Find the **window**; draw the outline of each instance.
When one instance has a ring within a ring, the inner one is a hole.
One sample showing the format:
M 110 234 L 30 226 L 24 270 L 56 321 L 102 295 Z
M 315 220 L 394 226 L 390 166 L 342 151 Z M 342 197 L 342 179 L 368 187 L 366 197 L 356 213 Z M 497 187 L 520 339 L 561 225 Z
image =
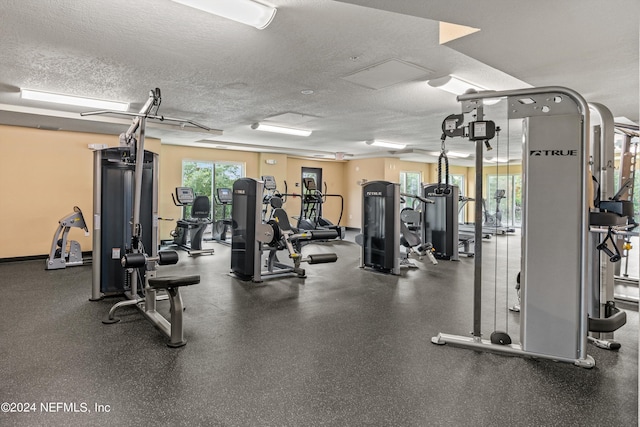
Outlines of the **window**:
M 196 195 L 205 195 L 210 199 L 214 207 L 213 220 L 222 219 L 223 213 L 223 207 L 215 203 L 215 197 L 213 197 L 217 188 L 232 188 L 233 182 L 238 179 L 244 176 L 244 165 L 240 163 L 195 161 L 185 160 L 183 163 L 182 186 L 193 188 Z M 183 217 L 188 217 L 190 214 L 190 207 L 185 207 L 183 213 Z
M 211 199 L 213 178 L 213 163 L 209 162 L 187 161 L 183 161 L 182 186 L 193 188 L 195 195 L 205 195 Z M 191 206 L 187 206 L 183 208 L 183 218 L 188 218 L 191 213 Z
M 244 177 L 244 165 L 239 163 L 221 162 L 213 163 L 214 175 L 214 183 L 213 181 L 214 194 L 217 194 L 217 188 L 227 188 L 232 189 L 234 182 L 238 179 Z M 223 205 L 216 203 L 214 205 L 214 220 L 220 219 L 224 219 Z M 229 209 L 226 216 L 230 217 L 231 213 Z
M 400 173 L 400 189 L 401 193 L 403 193 L 419 195 L 422 191 L 421 186 L 421 181 L 422 181 L 420 172 L 402 171 Z M 410 197 L 404 197 L 405 201 L 401 206 L 401 208 L 410 207 L 417 209 L 421 207 L 416 203 L 417 199 Z

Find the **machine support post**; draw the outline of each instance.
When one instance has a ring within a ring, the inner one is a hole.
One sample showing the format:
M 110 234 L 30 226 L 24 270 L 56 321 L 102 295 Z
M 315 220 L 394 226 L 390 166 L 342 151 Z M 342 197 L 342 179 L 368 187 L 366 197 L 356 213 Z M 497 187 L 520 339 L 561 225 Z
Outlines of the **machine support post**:
M 473 336 L 478 339 L 482 337 L 481 330 L 481 316 L 482 294 L 482 248 L 483 232 L 482 225 L 483 221 L 482 204 L 481 204 L 483 188 L 483 149 L 484 141 L 475 141 L 476 172 L 475 193 L 474 220 L 475 227 L 474 248 L 474 287 Z M 482 115 L 480 111 L 479 115 Z
M 101 247 L 102 243 L 101 236 L 101 221 L 102 205 L 100 188 L 102 188 L 102 174 L 94 172 L 93 193 L 93 229 L 92 238 L 93 242 L 92 255 L 94 263 L 99 263 L 102 255 L 102 251 Z M 92 284 L 90 301 L 98 301 L 102 299 L 101 288 L 101 272 L 99 268 L 92 267 Z M 101 171 L 102 155 L 101 151 L 94 152 L 94 158 L 93 171 Z
M 136 243 L 136 247 L 132 248 L 137 253 L 139 248 L 138 241 L 141 236 L 140 223 L 141 196 L 142 194 L 142 179 L 144 164 L 143 165 L 144 151 L 145 128 L 146 120 L 144 117 L 140 119 L 141 124 L 139 130 L 139 136 L 136 149 L 136 161 L 134 175 L 134 199 L 132 233 L 133 239 Z

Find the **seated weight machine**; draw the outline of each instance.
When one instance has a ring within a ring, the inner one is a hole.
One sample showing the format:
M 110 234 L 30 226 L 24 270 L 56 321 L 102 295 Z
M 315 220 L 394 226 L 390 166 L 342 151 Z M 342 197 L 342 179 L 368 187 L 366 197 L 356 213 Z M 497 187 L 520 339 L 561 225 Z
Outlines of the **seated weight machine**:
M 438 264 L 435 254 L 435 250 L 430 239 L 425 239 L 421 238 L 421 231 L 424 225 L 422 222 L 422 214 L 428 207 L 436 202 L 432 199 L 428 199 L 416 194 L 400 193 L 401 199 L 401 203 L 405 203 L 406 198 L 413 198 L 414 202 L 413 207 L 406 207 L 400 210 L 400 245 L 405 248 L 405 255 L 400 257 L 400 266 L 418 267 L 408 259 L 412 254 L 416 256 L 421 260 L 423 256 L 427 256 L 430 262 L 434 265 Z
M 309 264 L 332 263 L 338 259 L 335 253 L 311 254 L 304 257 L 301 252 L 302 243 L 307 241 L 334 239 L 338 237 L 337 230 L 296 230 L 291 227 L 286 211 L 280 208 L 274 207 L 272 217 L 268 222 L 262 222 L 262 210 L 264 182 L 248 178 L 242 178 L 235 181 L 233 187 L 232 220 L 232 238 L 231 273 L 241 280 L 259 283 L 268 277 L 280 277 L 286 275 L 294 275 L 300 278 L 306 278 L 305 270 L 300 267 L 302 261 Z M 290 263 L 283 263 L 278 258 L 278 252 L 286 250 Z M 262 258 L 267 252 L 266 269 L 262 270 Z M 280 198 L 274 197 L 272 201 Z
M 88 229 L 81 210 L 78 206 L 74 206 L 72 213 L 67 215 L 59 220 L 59 224 L 53 237 L 49 256 L 46 261 L 45 270 L 65 269 L 68 266 L 74 266 L 83 265 L 81 246 L 77 241 L 68 239 L 68 235 L 71 228 L 82 228 L 88 236 Z
M 415 198 L 425 205 L 433 202 L 418 195 L 400 194 L 400 184 L 383 181 L 370 181 L 363 184 L 362 233 L 356 237 L 356 241 L 361 247 L 361 256 L 360 267 L 373 269 L 381 272 L 399 275 L 402 267 L 417 267 L 407 259 L 412 252 L 419 256 L 426 255 L 433 264 L 437 264 L 437 260 L 433 257 L 431 244 L 422 241 L 417 231 L 409 228 L 408 223 L 414 223 L 420 220 L 418 211 L 404 209 L 401 213 L 400 206 L 402 196 Z M 400 250 L 401 246 L 407 249 L 403 256 Z
M 133 121 L 128 130 L 120 135 L 120 146 L 94 151 L 94 218 L 92 292 L 91 301 L 97 301 L 108 295 L 124 295 L 126 299 L 113 305 L 103 323 L 107 324 L 119 322 L 114 313 L 121 307 L 132 306 L 140 310 L 150 322 L 170 339 L 168 345 L 172 347 L 183 346 L 186 342 L 183 335 L 183 306 L 179 287 L 197 284 L 200 280 L 200 276 L 156 277 L 157 265 L 176 264 L 179 255 L 174 251 L 158 251 L 158 155 L 144 150 L 146 120 L 157 120 L 175 122 L 184 126 L 189 125 L 208 130 L 210 129 L 191 121 L 158 116 L 157 112 L 161 102 L 160 89 L 150 91 L 149 97 L 139 113 L 119 112 L 105 110 L 85 113 L 81 115 L 107 114 L 133 116 Z M 170 322 L 156 311 L 156 301 L 170 299 Z M 157 296 L 157 290 L 165 290 L 167 295 Z

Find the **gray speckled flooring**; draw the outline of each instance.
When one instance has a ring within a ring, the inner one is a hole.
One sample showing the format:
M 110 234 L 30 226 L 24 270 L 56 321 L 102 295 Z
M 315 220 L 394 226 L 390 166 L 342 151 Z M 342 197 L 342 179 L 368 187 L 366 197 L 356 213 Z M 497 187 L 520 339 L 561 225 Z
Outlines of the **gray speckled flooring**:
M 36 413 L 0 413 L 0 425 L 43 426 L 138 425 L 277 426 L 365 425 L 450 426 L 637 426 L 638 412 L 638 312 L 628 311 L 628 323 L 616 335 L 623 349 L 612 352 L 588 346 L 598 365 L 592 371 L 553 361 L 515 358 L 432 344 L 430 338 L 440 332 L 466 335 L 471 330 L 473 258 L 431 266 L 418 261 L 419 269 L 405 270 L 400 278 L 358 269 L 359 248 L 349 241 L 304 247 L 303 253 L 336 251 L 338 263 L 307 266 L 308 279 L 272 279 L 261 285 L 241 282 L 228 275 L 230 248 L 215 244 L 216 255 L 194 258 L 181 253 L 181 264 L 162 268 L 160 274 L 201 274 L 203 283 L 184 289 L 186 347 L 169 349 L 163 336 L 134 309 L 120 310 L 121 323 L 106 326 L 100 322 L 118 297 L 90 303 L 91 266 L 44 272 L 44 261 L 0 263 L 0 401 L 5 402 L 36 403 Z M 504 265 L 505 253 L 519 255 L 519 237 L 510 235 L 483 242 L 486 263 L 483 326 L 486 337 L 494 329 L 493 257 L 502 259 L 497 277 L 510 280 L 508 296 L 504 284 L 499 285 L 497 326 L 518 339 L 519 315 L 505 312 L 505 302 L 514 303 L 513 279 L 518 268 L 517 258 Z M 86 404 L 89 412 L 43 412 L 40 404 L 48 402 L 76 403 L 78 411 Z M 95 413 L 95 404 L 109 405 L 109 413 Z

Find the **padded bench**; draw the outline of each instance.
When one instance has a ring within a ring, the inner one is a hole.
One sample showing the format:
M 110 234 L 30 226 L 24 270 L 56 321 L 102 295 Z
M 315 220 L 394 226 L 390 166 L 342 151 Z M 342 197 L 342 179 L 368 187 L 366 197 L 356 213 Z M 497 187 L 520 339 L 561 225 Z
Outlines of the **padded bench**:
M 187 286 L 200 283 L 200 275 L 191 275 L 189 276 L 168 276 L 151 278 L 148 280 L 149 286 L 155 289 L 171 289 L 183 286 Z
M 166 290 L 169 296 L 170 308 L 170 341 L 167 345 L 170 347 L 180 347 L 186 344 L 183 334 L 183 312 L 184 308 L 179 291 L 179 287 L 197 284 L 200 282 L 200 275 L 191 275 L 189 276 L 169 276 L 150 278 L 148 280 L 149 287 L 158 290 L 162 289 Z

